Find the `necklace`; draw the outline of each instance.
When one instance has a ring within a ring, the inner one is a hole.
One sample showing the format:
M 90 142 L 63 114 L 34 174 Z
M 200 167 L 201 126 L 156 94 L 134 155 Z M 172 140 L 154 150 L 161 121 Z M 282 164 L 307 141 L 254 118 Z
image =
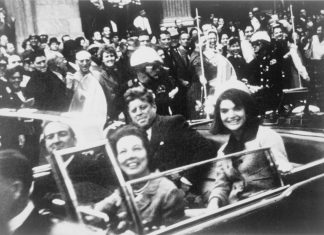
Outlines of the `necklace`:
M 144 185 L 144 186 L 138 189 L 134 189 L 133 191 L 135 195 L 137 195 L 141 193 L 145 190 L 145 187 L 146 189 L 149 184 L 149 181 L 147 181 Z

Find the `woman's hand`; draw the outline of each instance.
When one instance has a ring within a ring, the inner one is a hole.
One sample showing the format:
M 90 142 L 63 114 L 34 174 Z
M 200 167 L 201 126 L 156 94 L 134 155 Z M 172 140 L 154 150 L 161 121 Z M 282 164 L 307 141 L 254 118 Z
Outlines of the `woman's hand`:
M 120 207 L 121 205 L 122 200 L 118 193 L 114 192 L 113 194 L 103 200 L 99 202 L 94 205 L 94 210 L 101 211 L 109 211 L 113 208 Z

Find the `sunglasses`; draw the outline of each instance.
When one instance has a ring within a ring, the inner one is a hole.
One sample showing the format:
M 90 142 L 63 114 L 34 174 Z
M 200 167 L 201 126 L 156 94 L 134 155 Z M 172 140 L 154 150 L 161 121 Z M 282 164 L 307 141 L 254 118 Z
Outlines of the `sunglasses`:
M 251 45 L 252 43 L 252 47 L 260 46 L 262 43 L 258 41 L 256 42 L 252 42 Z

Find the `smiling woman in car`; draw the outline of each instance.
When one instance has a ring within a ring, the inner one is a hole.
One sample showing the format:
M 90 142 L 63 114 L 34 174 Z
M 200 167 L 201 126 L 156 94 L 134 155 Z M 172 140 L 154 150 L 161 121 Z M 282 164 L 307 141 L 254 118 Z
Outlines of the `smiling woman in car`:
M 133 186 L 133 191 L 135 198 L 136 204 L 142 220 L 151 226 L 155 225 L 156 226 L 171 224 L 184 216 L 184 201 L 182 192 L 178 190 L 172 182 L 164 177 L 162 177 L 134 185 Z M 149 144 L 146 133 L 134 126 L 126 125 L 117 130 L 113 135 L 111 139 L 113 148 L 116 154 L 118 162 L 122 171 L 128 180 L 137 179 L 151 174 L 152 170 L 149 160 L 150 150 Z M 111 216 L 111 214 L 122 209 L 120 193 L 116 190 L 115 193 L 95 205 L 95 209 L 106 212 Z
M 244 150 L 250 150 L 265 147 L 270 147 L 277 170 L 282 173 L 290 170 L 291 166 L 288 160 L 283 141 L 279 134 L 268 128 L 260 126 L 257 107 L 252 96 L 248 92 L 238 89 L 230 89 L 225 91 L 218 97 L 215 108 L 214 121 L 211 132 L 214 134 L 223 133 L 230 133 L 229 141 L 223 145 L 219 150 L 218 157 Z M 211 191 L 208 207 L 210 209 L 215 209 L 248 197 L 259 192 L 280 186 L 280 182 L 278 176 L 266 156 L 262 153 L 254 153 L 234 158 L 228 158 L 217 162 L 216 167 L 216 178 L 214 187 Z

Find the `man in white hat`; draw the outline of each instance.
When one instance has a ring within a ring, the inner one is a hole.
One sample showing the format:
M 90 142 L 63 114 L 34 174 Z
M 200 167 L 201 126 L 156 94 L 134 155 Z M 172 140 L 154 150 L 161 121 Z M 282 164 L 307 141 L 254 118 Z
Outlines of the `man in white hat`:
M 174 99 L 175 95 L 178 91 L 178 89 L 175 85 L 175 83 L 172 78 L 168 75 L 167 71 L 163 67 L 163 62 L 161 58 L 155 50 L 151 48 L 143 46 L 137 49 L 132 55 L 130 59 L 130 64 L 136 72 L 138 85 L 142 86 L 153 91 L 155 97 L 157 108 L 157 113 L 161 115 L 170 115 L 170 103 L 172 99 Z
M 270 110 L 276 111 L 278 107 L 282 93 L 283 84 L 282 79 L 282 58 L 277 58 L 275 54 L 272 52 L 270 42 L 271 42 L 270 37 L 266 31 L 259 31 L 255 32 L 251 38 L 251 42 L 254 49 L 254 53 L 256 54 L 256 58 L 249 63 L 249 75 L 248 80 L 249 84 L 253 86 L 256 98 L 263 113 Z

